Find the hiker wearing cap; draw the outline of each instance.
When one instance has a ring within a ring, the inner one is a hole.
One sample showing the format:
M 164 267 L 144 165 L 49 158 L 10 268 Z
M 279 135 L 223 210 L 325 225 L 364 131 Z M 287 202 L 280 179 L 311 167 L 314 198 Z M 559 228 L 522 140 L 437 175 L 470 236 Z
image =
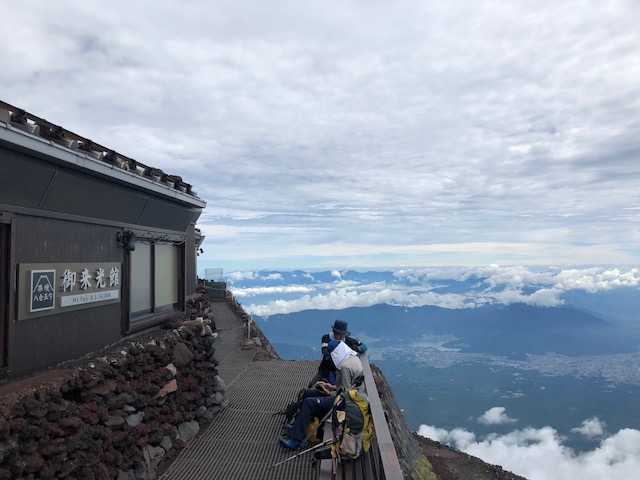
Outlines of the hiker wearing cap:
M 323 335 L 321 342 L 323 357 L 316 374 L 307 387 L 312 388 L 318 381 L 325 381 L 331 383 L 335 383 L 335 376 L 336 368 L 331 360 L 329 352 L 327 352 L 327 346 L 332 339 L 339 340 L 343 340 L 351 349 L 357 353 L 366 352 L 367 346 L 356 338 L 350 336 L 351 332 L 349 331 L 347 322 L 337 319 L 332 326 L 332 333 Z
M 334 339 L 327 343 L 328 356 L 337 369 L 336 386 L 326 387 L 331 390 L 329 395 L 323 396 L 308 397 L 303 400 L 294 424 L 287 424 L 286 429 L 290 431 L 289 438 L 280 438 L 280 445 L 290 449 L 297 449 L 305 437 L 306 428 L 313 418 L 323 418 L 331 409 L 335 399 L 335 395 L 338 391 L 356 388 L 361 391 L 364 389 L 363 382 L 363 367 L 357 353 L 353 350 L 343 341 Z

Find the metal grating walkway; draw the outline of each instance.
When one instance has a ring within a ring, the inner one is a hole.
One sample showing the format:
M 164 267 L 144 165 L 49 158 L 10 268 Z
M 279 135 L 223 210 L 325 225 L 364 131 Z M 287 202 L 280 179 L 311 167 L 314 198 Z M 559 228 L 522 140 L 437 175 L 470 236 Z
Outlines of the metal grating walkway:
M 318 469 L 312 465 L 313 453 L 308 453 L 271 470 L 270 466 L 297 453 L 286 449 L 277 444 L 281 434 L 282 415 L 273 415 L 296 398 L 298 390 L 306 385 L 316 372 L 319 361 L 254 361 L 255 349 L 242 349 L 246 335 L 242 322 L 225 303 L 211 303 L 219 337 L 216 343 L 215 356 L 219 363 L 218 372 L 227 385 L 226 395 L 229 403 L 213 420 L 210 426 L 184 448 L 160 479 L 165 480 L 310 480 L 318 478 Z

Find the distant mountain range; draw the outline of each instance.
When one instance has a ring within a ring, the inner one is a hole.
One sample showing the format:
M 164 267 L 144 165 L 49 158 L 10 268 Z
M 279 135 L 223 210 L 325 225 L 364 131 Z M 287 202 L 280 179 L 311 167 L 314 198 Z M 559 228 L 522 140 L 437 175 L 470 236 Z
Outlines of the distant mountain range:
M 511 454 L 520 460 L 526 456 L 533 465 L 540 461 L 539 453 L 577 465 L 612 448 L 616 459 L 626 462 L 629 440 L 619 440 L 620 451 L 616 451 L 615 442 L 620 435 L 638 434 L 638 354 L 640 350 L 640 269 L 635 266 L 563 266 L 533 267 L 489 265 L 485 267 L 399 268 L 394 271 L 269 271 L 237 272 L 229 277 L 229 288 L 257 323 L 283 359 L 319 359 L 321 335 L 329 331 L 335 319 L 346 320 L 353 335 L 369 344 L 369 359 L 384 371 L 410 428 L 447 443 L 462 445 L 472 440 L 472 447 L 484 452 L 505 451 L 505 444 L 512 444 Z M 454 478 L 469 478 L 477 473 L 458 469 L 470 463 L 462 458 L 455 471 L 464 473 Z M 439 444 L 430 458 L 443 458 Z M 607 459 L 613 469 L 619 463 Z M 498 475 L 480 467 L 495 479 Z M 529 359 L 528 354 L 543 356 Z
M 637 268 L 607 267 L 507 267 L 491 266 L 484 268 L 433 268 L 380 271 L 337 270 L 329 271 L 273 271 L 237 272 L 228 278 L 229 286 L 242 304 L 246 306 L 275 345 L 311 352 L 336 318 L 348 320 L 352 333 L 373 343 L 384 340 L 399 343 L 432 342 L 435 335 L 440 339 L 439 346 L 472 353 L 481 353 L 521 358 L 527 354 L 544 354 L 550 352 L 572 356 L 596 355 L 637 352 L 640 347 L 640 278 Z
M 463 352 L 491 354 L 516 358 L 521 358 L 528 354 L 556 353 L 570 356 L 595 355 L 636 352 L 640 345 L 640 339 L 623 327 L 610 323 L 592 314 L 570 307 L 553 307 L 541 308 L 523 304 L 485 306 L 472 309 L 448 309 L 430 306 L 408 308 L 383 304 L 366 307 L 354 307 L 341 310 L 307 310 L 295 313 L 272 315 L 267 318 L 254 316 L 254 320 L 277 347 L 279 338 L 289 344 L 303 346 L 317 346 L 320 336 L 328 330 L 336 318 L 346 320 L 353 335 L 372 341 L 393 342 L 401 344 L 417 342 L 435 335 L 455 337 L 441 346 L 458 349 Z

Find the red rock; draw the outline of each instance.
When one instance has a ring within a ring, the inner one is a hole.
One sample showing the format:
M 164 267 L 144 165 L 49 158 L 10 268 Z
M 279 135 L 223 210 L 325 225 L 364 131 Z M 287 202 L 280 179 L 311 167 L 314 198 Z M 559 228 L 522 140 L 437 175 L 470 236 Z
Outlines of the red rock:
M 66 446 L 64 438 L 55 438 L 43 445 L 38 449 L 38 453 L 44 457 L 52 457 L 61 453 L 66 452 Z
M 23 457 L 25 463 L 25 467 L 24 469 L 25 473 L 35 473 L 40 471 L 45 463 L 45 461 L 42 456 L 37 453 L 30 453 Z
M 178 387 L 176 379 L 172 379 L 162 387 L 156 396 L 161 398 L 165 396 L 170 393 L 177 391 Z
M 61 418 L 58 423 L 61 427 L 69 429 L 77 429 L 83 426 L 85 422 L 81 419 L 77 417 L 64 417 L 66 418 Z

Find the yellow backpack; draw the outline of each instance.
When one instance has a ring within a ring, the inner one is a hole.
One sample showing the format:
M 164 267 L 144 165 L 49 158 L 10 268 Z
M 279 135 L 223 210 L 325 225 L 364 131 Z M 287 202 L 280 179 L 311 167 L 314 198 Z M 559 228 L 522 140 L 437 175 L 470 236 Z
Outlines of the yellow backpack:
M 332 445 L 332 449 L 340 458 L 349 459 L 358 458 L 369 450 L 373 429 L 368 398 L 365 393 L 352 389 L 338 396 L 334 405 L 332 424 L 334 431 L 334 438 L 340 439 Z

